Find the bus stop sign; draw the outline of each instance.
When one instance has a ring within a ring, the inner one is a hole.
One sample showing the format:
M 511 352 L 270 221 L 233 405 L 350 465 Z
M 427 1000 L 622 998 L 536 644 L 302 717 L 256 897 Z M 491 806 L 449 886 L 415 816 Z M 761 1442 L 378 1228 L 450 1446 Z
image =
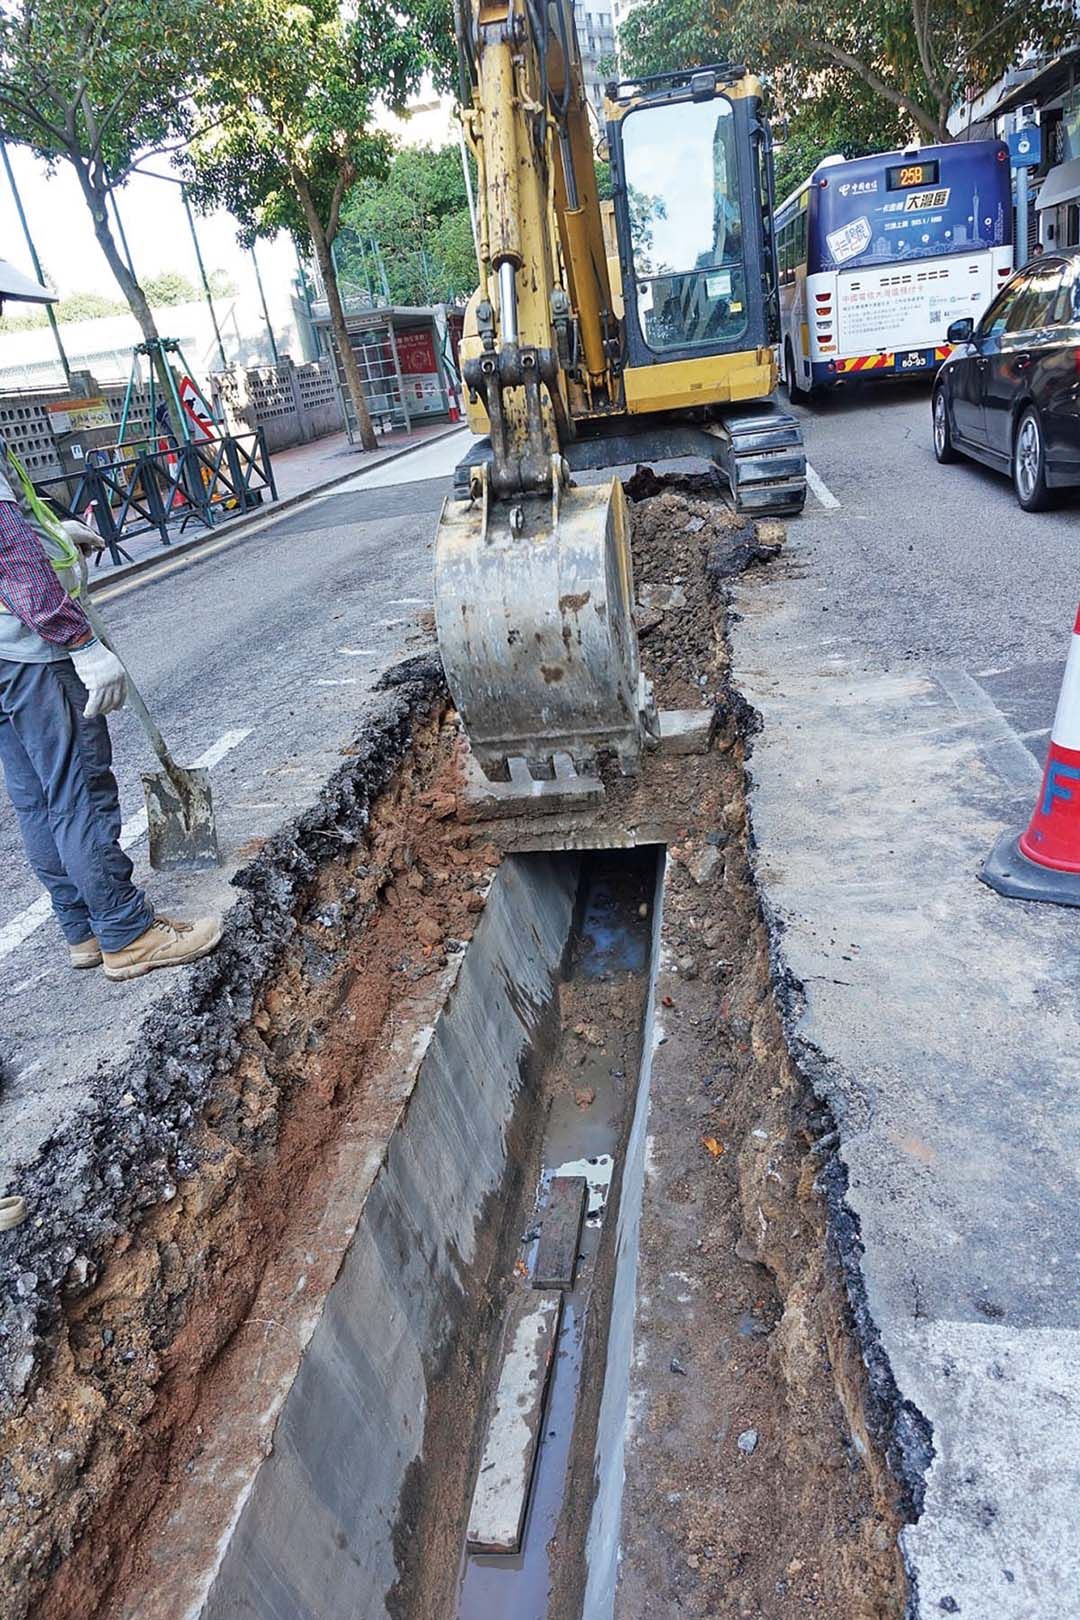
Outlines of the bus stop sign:
M 1007 137 L 1012 168 L 1029 167 L 1037 167 L 1041 161 L 1041 129 L 1037 126 L 1030 126 L 1009 133 Z

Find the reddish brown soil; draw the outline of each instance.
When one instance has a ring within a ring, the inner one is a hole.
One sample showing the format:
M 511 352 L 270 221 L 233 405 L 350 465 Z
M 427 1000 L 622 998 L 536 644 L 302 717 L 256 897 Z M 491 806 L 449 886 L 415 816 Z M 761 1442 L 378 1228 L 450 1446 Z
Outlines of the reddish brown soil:
M 497 855 L 455 821 L 460 773 L 453 725 L 437 723 L 423 732 L 393 787 L 377 805 L 365 845 L 320 872 L 306 899 L 285 965 L 267 988 L 241 1041 L 240 1055 L 204 1115 L 198 1139 L 201 1167 L 134 1232 L 119 1236 L 99 1286 L 69 1306 L 51 1367 L 27 1406 L 0 1424 L 0 1441 L 16 1487 L 0 1528 L 0 1609 L 6 1620 L 72 1620 L 122 1612 L 124 1587 L 139 1580 L 143 1534 L 165 1516 L 208 1428 L 274 1312 L 256 1303 L 275 1296 L 274 1268 L 284 1256 L 303 1252 L 325 1217 L 327 1155 L 346 1139 L 358 1150 L 385 1142 L 403 1100 L 400 1095 L 373 1093 L 367 1080 L 430 979 L 445 963 L 445 943 L 469 939 Z M 341 1247 L 314 1244 L 315 1262 L 326 1274 L 309 1282 L 309 1296 L 332 1280 Z

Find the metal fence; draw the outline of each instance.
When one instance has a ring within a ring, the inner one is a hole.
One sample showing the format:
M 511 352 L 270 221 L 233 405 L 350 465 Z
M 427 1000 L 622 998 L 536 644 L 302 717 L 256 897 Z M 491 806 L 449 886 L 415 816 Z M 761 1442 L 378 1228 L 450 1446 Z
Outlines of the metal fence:
M 266 495 L 276 500 L 276 488 L 264 431 L 258 431 L 156 450 L 134 446 L 107 452 L 91 452 L 82 472 L 34 481 L 37 488 L 59 514 L 92 522 L 105 541 L 113 563 L 132 560 L 123 541 L 155 530 L 166 547 L 174 531 L 182 532 L 192 520 L 207 528 L 260 505 Z

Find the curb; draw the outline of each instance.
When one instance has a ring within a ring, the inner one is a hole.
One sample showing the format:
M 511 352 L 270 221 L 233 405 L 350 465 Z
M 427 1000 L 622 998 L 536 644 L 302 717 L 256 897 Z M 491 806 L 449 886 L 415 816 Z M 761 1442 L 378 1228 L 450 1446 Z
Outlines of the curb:
M 98 589 L 103 591 L 118 583 L 158 567 L 164 562 L 187 556 L 226 535 L 238 535 L 248 528 L 293 509 L 312 496 L 323 493 L 351 479 L 400 459 L 427 445 L 440 442 L 455 433 L 465 431 L 465 423 L 447 425 L 444 431 L 426 436 L 418 442 L 399 446 L 365 465 L 354 467 L 295 494 L 279 499 L 267 506 L 228 520 L 187 540 L 161 548 L 152 555 L 134 561 L 90 580 L 89 588 L 92 597 Z

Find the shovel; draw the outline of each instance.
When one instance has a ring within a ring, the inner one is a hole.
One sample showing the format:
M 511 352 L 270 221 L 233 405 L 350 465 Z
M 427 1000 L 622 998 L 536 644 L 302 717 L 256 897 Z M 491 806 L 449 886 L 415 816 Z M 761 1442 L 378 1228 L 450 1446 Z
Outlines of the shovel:
M 149 832 L 149 858 L 151 867 L 161 872 L 206 870 L 221 865 L 208 771 L 201 768 L 183 768 L 174 761 L 125 664 L 128 691 L 127 704 L 136 714 L 164 771 L 142 773 Z M 120 657 L 87 590 L 87 564 L 80 551 L 81 594 L 79 602 L 96 636 L 115 656 Z

